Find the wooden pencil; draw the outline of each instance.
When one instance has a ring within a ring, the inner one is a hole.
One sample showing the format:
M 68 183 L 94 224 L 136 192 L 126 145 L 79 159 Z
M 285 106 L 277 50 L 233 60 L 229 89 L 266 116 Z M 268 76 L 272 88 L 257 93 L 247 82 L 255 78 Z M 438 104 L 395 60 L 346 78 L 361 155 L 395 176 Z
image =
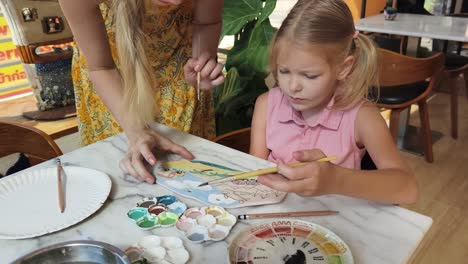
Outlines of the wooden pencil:
M 64 211 L 64 197 L 62 179 L 62 170 L 63 170 L 60 159 L 58 157 L 57 160 L 57 177 L 58 199 L 59 209 L 62 214 Z
M 338 211 L 324 210 L 322 211 L 308 211 L 290 212 L 268 213 L 248 214 L 238 215 L 238 219 L 241 220 L 255 219 L 268 218 L 292 217 L 296 217 L 315 216 L 322 216 L 333 215 L 338 214 Z
M 273 168 L 262 169 L 238 174 L 224 178 L 211 181 L 203 183 L 198 186 L 199 187 L 211 184 L 217 184 L 229 181 L 247 179 L 262 175 L 275 173 L 279 172 L 277 167 L 271 167 Z M 331 157 L 326 157 L 318 160 L 315 162 L 325 162 L 334 160 L 337 158 L 334 156 L 329 156 Z M 298 167 L 306 165 L 308 163 L 295 162 L 297 163 L 292 163 L 288 164 L 288 166 L 293 167 Z

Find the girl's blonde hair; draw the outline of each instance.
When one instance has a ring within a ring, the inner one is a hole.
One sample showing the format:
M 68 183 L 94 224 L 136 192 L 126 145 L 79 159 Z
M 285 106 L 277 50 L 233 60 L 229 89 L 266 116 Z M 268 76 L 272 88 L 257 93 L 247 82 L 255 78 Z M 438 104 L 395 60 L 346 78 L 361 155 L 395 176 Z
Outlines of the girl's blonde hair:
M 145 10 L 144 0 L 114 0 L 113 3 L 116 43 L 118 58 L 120 66 L 119 69 L 122 77 L 124 106 L 126 113 L 125 118 L 133 118 L 132 123 L 141 126 L 146 126 L 155 120 L 156 111 L 155 100 L 155 85 L 154 80 L 151 75 L 151 69 L 144 48 L 148 39 L 142 28 L 142 19 L 144 18 Z
M 275 36 L 272 46 L 272 53 L 270 63 L 270 68 L 274 77 L 277 81 L 277 58 L 281 48 L 287 48 L 278 44 L 280 40 L 286 39 L 288 41 L 305 46 L 317 46 L 322 49 L 319 51 L 324 51 L 327 59 L 333 66 L 343 62 L 346 57 L 352 55 L 356 59 L 350 73 L 344 81 L 345 89 L 335 92 L 335 103 L 334 108 L 342 109 L 350 107 L 361 100 L 367 97 L 370 87 L 378 86 L 378 74 L 377 51 L 373 43 L 367 36 L 359 33 L 355 39 L 355 29 L 352 15 L 348 7 L 344 1 L 340 0 L 299 0 L 290 12 L 282 24 Z

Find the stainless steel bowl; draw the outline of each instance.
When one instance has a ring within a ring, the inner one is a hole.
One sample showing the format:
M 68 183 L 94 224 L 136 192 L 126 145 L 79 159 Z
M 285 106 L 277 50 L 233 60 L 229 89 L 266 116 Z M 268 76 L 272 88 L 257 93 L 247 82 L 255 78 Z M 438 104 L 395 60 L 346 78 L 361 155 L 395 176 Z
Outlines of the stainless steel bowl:
M 71 241 L 52 245 L 42 249 L 40 249 L 29 254 L 14 261 L 12 264 L 90 264 L 129 264 L 131 263 L 127 256 L 119 249 L 109 244 L 103 243 L 104 242 L 82 240 L 84 241 Z

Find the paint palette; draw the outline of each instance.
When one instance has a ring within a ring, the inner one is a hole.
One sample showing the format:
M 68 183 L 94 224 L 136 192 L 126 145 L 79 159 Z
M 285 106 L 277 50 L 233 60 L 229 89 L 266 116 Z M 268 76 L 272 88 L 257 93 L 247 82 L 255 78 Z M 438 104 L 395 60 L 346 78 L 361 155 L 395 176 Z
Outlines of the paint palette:
M 185 248 L 181 239 L 176 237 L 167 237 L 151 235 L 143 237 L 137 244 L 127 249 L 125 253 L 133 264 L 160 263 L 166 263 L 185 264 L 189 259 L 189 253 Z
M 235 216 L 229 213 L 223 208 L 219 206 L 210 206 L 206 207 L 201 207 L 191 208 L 186 211 L 178 221 L 176 225 L 177 229 L 183 231 L 186 236 L 190 241 L 199 243 L 210 240 L 215 241 L 220 241 L 227 237 L 237 220 Z
M 157 227 L 167 227 L 174 226 L 179 218 L 184 212 L 187 208 L 186 204 L 178 201 L 176 197 L 171 195 L 164 195 L 166 196 L 154 197 L 149 197 L 145 198 L 134 207 L 127 212 L 127 216 L 133 221 L 142 229 L 151 229 Z
M 265 263 L 306 264 L 314 263 L 321 264 L 350 264 L 354 263 L 352 255 L 348 246 L 335 234 L 329 230 L 319 225 L 298 220 L 279 220 L 258 225 L 238 234 L 229 247 L 229 259 L 231 264 L 261 264 Z

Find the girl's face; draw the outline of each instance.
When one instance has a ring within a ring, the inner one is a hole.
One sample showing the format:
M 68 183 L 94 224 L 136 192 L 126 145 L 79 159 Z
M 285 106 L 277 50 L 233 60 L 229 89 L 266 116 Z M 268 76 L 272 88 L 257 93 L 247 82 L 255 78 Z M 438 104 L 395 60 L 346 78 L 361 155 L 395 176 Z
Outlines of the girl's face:
M 152 0 L 153 4 L 157 5 L 158 6 L 165 6 L 174 5 L 178 5 L 184 2 L 184 0 Z
M 279 43 L 279 47 L 277 59 L 277 77 L 279 86 L 294 109 L 303 113 L 308 112 L 315 113 L 320 111 L 331 100 L 339 81 L 335 70 L 326 59 L 323 49 L 305 48 L 298 45 L 291 45 L 291 43 Z

